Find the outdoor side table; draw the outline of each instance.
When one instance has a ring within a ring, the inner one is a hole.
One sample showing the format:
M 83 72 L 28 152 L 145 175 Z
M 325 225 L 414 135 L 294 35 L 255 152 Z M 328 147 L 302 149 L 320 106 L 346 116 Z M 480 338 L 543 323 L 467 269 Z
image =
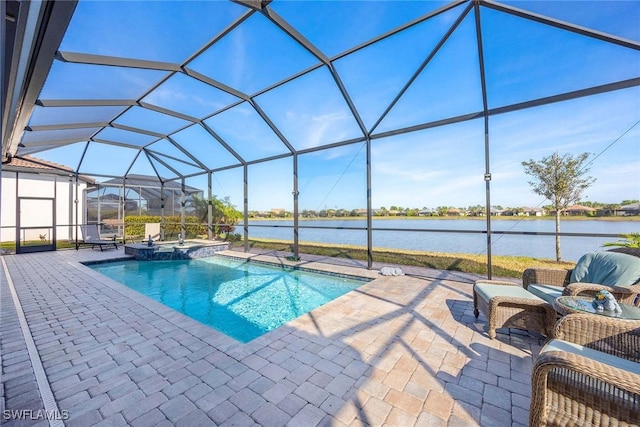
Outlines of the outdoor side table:
M 622 312 L 606 311 L 598 311 L 592 306 L 593 298 L 591 297 L 573 296 L 562 296 L 555 299 L 554 303 L 554 307 L 559 314 L 563 316 L 572 313 L 585 313 L 594 314 L 630 320 L 640 320 L 640 307 L 636 307 L 631 305 L 619 303 Z

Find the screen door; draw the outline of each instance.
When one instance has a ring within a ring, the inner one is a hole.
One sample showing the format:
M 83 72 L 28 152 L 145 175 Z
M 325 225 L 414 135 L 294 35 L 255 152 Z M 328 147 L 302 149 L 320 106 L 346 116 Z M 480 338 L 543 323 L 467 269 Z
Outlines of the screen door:
M 55 250 L 55 244 L 56 240 L 55 231 L 55 199 L 51 198 L 27 197 L 19 197 L 17 207 L 18 211 L 16 216 L 17 220 L 16 253 L 22 253 Z

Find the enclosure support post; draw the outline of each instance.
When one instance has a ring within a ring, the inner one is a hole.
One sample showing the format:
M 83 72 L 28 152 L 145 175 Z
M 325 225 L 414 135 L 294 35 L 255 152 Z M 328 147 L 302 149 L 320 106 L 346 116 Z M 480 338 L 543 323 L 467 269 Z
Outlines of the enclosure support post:
M 74 197 L 75 211 L 75 222 L 74 220 L 75 226 L 75 245 L 77 251 L 79 244 L 78 235 L 80 218 L 79 217 L 79 188 L 78 175 L 77 171 L 74 175 L 75 179 L 75 193 Z M 99 199 L 100 199 L 98 190 L 98 213 L 99 211 Z M 86 206 L 86 203 L 83 205 Z
M 489 124 L 489 118 L 485 71 L 482 36 L 481 29 L 481 23 L 479 2 L 474 3 L 475 15 L 476 39 L 478 51 L 479 67 L 483 104 L 484 134 L 485 156 L 485 172 L 484 176 L 486 191 L 486 225 L 487 247 L 487 273 L 488 279 L 492 279 L 492 243 L 491 216 L 490 183 L 491 179 L 490 164 Z
M 492 278 L 492 251 L 491 253 L 492 245 L 491 220 L 491 208 L 490 187 L 491 175 L 489 165 L 489 145 L 488 122 L 488 117 L 485 115 L 485 175 L 486 197 L 486 214 L 487 248 L 487 276 L 490 281 Z
M 126 211 L 126 175 L 123 179 L 123 183 L 122 192 L 123 190 L 122 199 L 122 216 L 121 220 L 122 230 L 123 241 L 127 240 L 126 239 L 125 231 Z M 120 224 L 117 226 L 120 227 Z
M 67 230 L 68 240 L 71 240 L 73 233 L 73 227 L 74 219 L 73 221 L 74 213 L 74 206 L 73 199 L 72 195 L 74 194 L 74 187 L 73 174 L 69 174 L 68 179 L 69 186 L 68 193 L 69 197 L 68 206 L 68 213 Z
M 20 228 L 18 227 L 18 223 L 20 216 L 20 209 L 19 211 L 20 204 L 19 200 L 20 192 L 20 178 L 19 180 L 20 173 L 15 171 L 15 209 L 16 207 L 15 215 L 16 225 L 15 232 L 15 236 L 16 248 L 15 246 L 16 253 L 19 253 L 20 243 L 21 242 L 20 235 Z
M 243 210 L 244 218 L 243 227 L 244 249 L 245 253 L 249 251 L 248 232 L 248 165 L 245 163 L 243 166 L 243 179 L 244 183 L 243 190 Z
M 180 212 L 181 218 L 181 223 L 180 225 L 181 229 L 181 233 L 182 239 L 186 239 L 186 196 L 185 179 L 184 176 L 181 180 L 181 193 L 180 197 L 181 203 L 180 202 L 181 208 Z
M 160 214 L 161 212 L 160 225 L 160 239 L 161 241 L 165 241 L 165 200 L 164 183 L 165 182 L 161 181 L 160 191 L 161 191 L 160 199 L 161 203 L 161 209 Z
M 58 198 L 57 196 L 58 192 L 58 177 L 54 176 L 53 200 L 53 220 L 52 222 L 53 226 L 51 234 L 52 246 L 54 251 L 56 250 L 57 236 L 57 214 L 55 205 Z
M 208 177 L 208 188 L 207 211 L 207 228 L 208 232 L 207 235 L 209 240 L 212 240 L 214 238 L 213 231 L 213 227 L 212 220 L 213 222 L 213 217 L 212 196 L 213 198 L 212 189 L 212 173 L 210 170 L 207 175 Z
M 293 255 L 296 260 L 299 258 L 299 210 L 298 201 L 299 197 L 298 178 L 298 154 L 294 152 L 293 157 L 293 222 L 294 240 L 293 251 Z
M 101 201 L 100 190 L 101 186 L 99 183 L 97 186 L 97 195 L 98 193 L 97 202 L 97 214 L 96 219 L 98 224 L 102 223 L 101 222 Z
M 371 141 L 368 137 L 365 142 L 366 144 L 366 182 L 367 190 L 366 188 L 367 218 L 367 268 L 372 270 L 373 264 L 373 256 L 372 249 L 373 245 L 372 230 L 372 216 L 371 183 Z

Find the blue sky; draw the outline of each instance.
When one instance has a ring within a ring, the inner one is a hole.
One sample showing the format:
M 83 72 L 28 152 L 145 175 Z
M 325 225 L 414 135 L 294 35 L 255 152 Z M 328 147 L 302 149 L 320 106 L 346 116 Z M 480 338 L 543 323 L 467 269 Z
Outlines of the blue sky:
M 492 204 L 506 206 L 536 206 L 548 203 L 531 192 L 520 162 L 560 153 L 591 153 L 590 174 L 598 179 L 585 194 L 585 200 L 613 203 L 640 197 L 640 91 L 638 87 L 489 117 L 489 130 Z M 473 13 L 466 18 L 384 117 L 380 117 L 462 11 L 460 7 L 338 60 L 333 64 L 367 129 L 375 134 L 483 110 Z M 251 95 L 299 71 L 318 66 L 307 75 L 257 96 L 255 101 L 295 149 L 302 150 L 363 136 L 327 67 L 262 16 L 255 14 L 186 66 L 197 72 Z M 481 12 L 488 105 L 494 108 L 640 76 L 640 52 L 484 8 Z M 372 206 L 427 207 L 485 205 L 484 123 L 481 119 L 372 140 Z M 64 51 L 181 63 L 246 10 L 240 5 L 224 2 L 169 1 L 151 2 L 81 0 L 60 49 Z M 237 102 L 239 98 L 179 73 L 145 96 L 147 90 L 163 78 L 167 72 L 55 62 L 40 98 L 45 99 L 135 99 L 199 118 Z M 430 1 L 273 1 L 270 7 L 330 58 L 447 3 Z M 366 208 L 366 150 L 363 143 L 300 155 L 299 159 L 300 209 Z M 634 41 L 640 42 L 640 1 L 631 1 L 563 1 L 511 2 L 504 3 Z M 287 153 L 287 149 L 249 104 L 241 103 L 204 122 L 245 159 L 250 160 Z M 109 127 L 95 138 L 132 145 L 127 148 L 91 142 L 79 171 L 88 174 L 125 174 L 140 148 L 155 138 Z M 249 209 L 292 208 L 292 163 L 290 158 L 249 167 Z M 171 136 L 208 167 L 216 168 L 235 163 L 235 159 L 199 126 L 191 126 Z M 88 111 L 75 108 L 37 108 L 30 124 L 77 123 L 110 120 L 120 111 L 113 107 L 94 107 Z M 114 123 L 168 134 L 189 122 L 133 106 Z M 214 193 L 242 207 L 242 169 L 238 168 L 214 174 Z M 33 154 L 76 168 L 86 143 L 78 142 Z M 165 139 L 147 148 L 168 158 L 188 158 Z M 89 138 L 97 129 L 60 130 L 48 135 L 60 140 Z M 145 156 L 139 156 L 129 172 L 147 174 L 154 173 Z M 24 137 L 28 149 L 45 141 L 38 131 Z M 206 189 L 206 177 L 189 178 L 188 184 Z M 176 175 L 156 161 L 157 171 L 169 179 Z M 191 174 L 197 169 L 177 162 L 179 173 Z

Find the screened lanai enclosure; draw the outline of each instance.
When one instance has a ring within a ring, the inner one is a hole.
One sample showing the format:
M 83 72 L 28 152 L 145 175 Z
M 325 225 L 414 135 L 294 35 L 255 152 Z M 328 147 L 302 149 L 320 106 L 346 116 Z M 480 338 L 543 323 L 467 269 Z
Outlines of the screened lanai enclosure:
M 166 217 L 182 217 L 183 212 L 187 214 L 194 214 L 194 199 L 203 199 L 203 191 L 196 188 L 182 185 L 177 181 L 160 182 L 156 176 L 138 175 L 130 175 L 125 178 L 113 178 L 88 187 L 84 193 L 86 209 L 86 222 L 90 224 L 99 224 L 102 234 L 113 235 L 125 237 L 129 234 L 125 228 L 125 218 L 130 217 L 158 217 L 157 221 L 162 221 L 164 226 Z
M 543 211 L 550 202 L 532 192 L 521 162 L 556 154 L 589 152 L 589 174 L 597 179 L 581 200 L 615 205 L 640 200 L 640 1 L 502 1 L 478 0 L 440 1 L 58 1 L 26 2 L 9 0 L 1 3 L 3 18 L 2 158 L 30 156 L 64 165 L 107 188 L 110 180 L 127 181 L 141 175 L 155 177 L 157 187 L 174 186 L 226 201 L 243 214 L 238 228 L 247 250 L 251 238 L 270 237 L 290 242 L 296 256 L 301 242 L 344 243 L 366 248 L 371 267 L 374 247 L 484 254 L 491 274 L 491 253 L 554 257 L 553 228 L 549 221 L 525 221 L 525 216 Z M 562 242 L 583 253 L 634 229 L 593 227 L 579 230 L 565 224 Z M 506 222 L 491 214 L 508 208 L 519 215 Z M 453 220 L 430 222 L 422 216 L 438 211 Z M 285 218 L 264 220 L 264 213 Z

